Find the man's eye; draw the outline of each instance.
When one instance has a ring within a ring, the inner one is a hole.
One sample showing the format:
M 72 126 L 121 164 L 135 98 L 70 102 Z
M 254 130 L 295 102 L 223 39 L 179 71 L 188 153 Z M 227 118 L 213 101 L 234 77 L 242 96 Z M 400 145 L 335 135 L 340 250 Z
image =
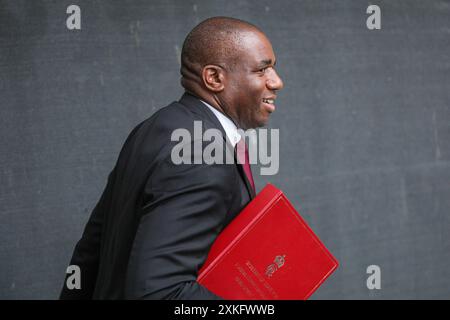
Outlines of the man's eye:
M 267 67 L 260 69 L 259 71 L 263 73 L 265 73 L 265 71 L 269 68 Z

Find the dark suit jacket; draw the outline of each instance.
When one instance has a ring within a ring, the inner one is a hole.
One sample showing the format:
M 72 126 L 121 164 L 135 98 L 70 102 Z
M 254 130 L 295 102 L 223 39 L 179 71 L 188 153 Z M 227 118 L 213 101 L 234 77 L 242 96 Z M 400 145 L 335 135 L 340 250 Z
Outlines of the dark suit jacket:
M 123 147 L 116 164 L 109 176 L 107 185 L 86 226 L 82 237 L 76 245 L 70 264 L 79 266 L 81 270 L 81 289 L 68 289 L 64 283 L 60 299 L 140 299 L 215 299 L 220 298 L 196 282 L 197 275 L 207 256 L 211 245 L 219 233 L 243 208 L 255 195 L 240 164 L 187 164 L 175 165 L 171 160 L 172 148 L 180 142 L 171 140 L 171 134 L 175 129 L 186 128 L 194 138 L 194 121 L 202 121 L 203 130 L 213 128 L 221 130 L 224 139 L 223 149 L 232 147 L 227 143 L 226 134 L 216 116 L 195 96 L 185 93 L 180 100 L 163 108 L 132 130 Z M 210 142 L 203 142 L 203 148 Z

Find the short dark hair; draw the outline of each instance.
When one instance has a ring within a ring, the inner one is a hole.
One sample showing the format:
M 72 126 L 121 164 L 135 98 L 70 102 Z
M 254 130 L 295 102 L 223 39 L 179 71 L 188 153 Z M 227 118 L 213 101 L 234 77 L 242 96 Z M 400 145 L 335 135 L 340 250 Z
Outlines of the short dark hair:
M 181 84 L 186 88 L 186 80 L 191 80 L 198 79 L 204 66 L 210 64 L 218 65 L 223 67 L 232 69 L 239 57 L 239 44 L 241 41 L 243 33 L 247 31 L 257 31 L 263 33 L 258 27 L 248 22 L 239 19 L 227 17 L 212 17 L 201 22 L 187 35 L 184 41 L 181 54 L 181 67 L 180 72 L 182 76 Z

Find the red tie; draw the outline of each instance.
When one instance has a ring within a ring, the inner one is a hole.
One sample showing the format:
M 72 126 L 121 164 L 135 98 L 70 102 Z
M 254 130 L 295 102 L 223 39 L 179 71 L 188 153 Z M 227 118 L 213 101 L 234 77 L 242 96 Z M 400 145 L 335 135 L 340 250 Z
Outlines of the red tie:
M 247 146 L 244 138 L 241 138 L 237 144 L 236 145 L 237 154 L 238 162 L 239 163 L 243 165 L 244 171 L 253 189 L 254 192 L 255 190 L 255 186 L 253 178 L 249 161 L 249 156 Z

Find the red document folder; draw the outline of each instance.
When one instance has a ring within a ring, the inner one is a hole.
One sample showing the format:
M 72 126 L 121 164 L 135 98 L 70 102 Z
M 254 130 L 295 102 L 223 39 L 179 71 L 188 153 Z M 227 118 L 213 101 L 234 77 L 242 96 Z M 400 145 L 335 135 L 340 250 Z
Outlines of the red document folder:
M 207 258 L 199 273 L 197 281 L 214 293 L 225 299 L 259 300 L 298 299 L 306 300 L 331 274 L 338 266 L 338 262 L 331 254 L 296 211 L 282 192 L 269 183 L 244 209 L 218 236 L 211 248 Z

